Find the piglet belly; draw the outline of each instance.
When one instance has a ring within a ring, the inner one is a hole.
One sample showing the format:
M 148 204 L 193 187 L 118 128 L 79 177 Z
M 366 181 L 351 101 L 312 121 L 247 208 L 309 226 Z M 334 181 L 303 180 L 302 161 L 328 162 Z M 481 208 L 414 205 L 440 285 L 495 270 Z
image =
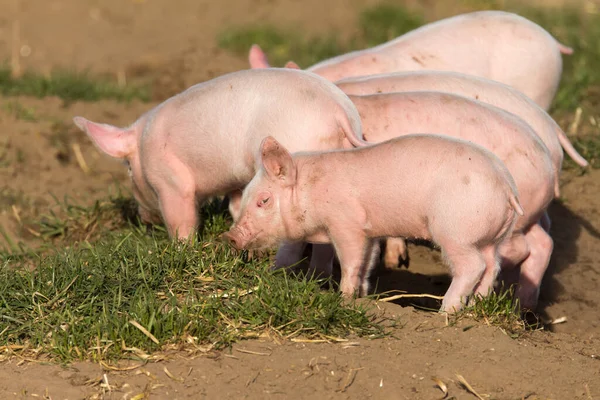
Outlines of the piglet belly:
M 402 197 L 396 197 L 388 204 L 382 204 L 378 201 L 372 201 L 373 207 L 369 207 L 366 211 L 367 219 L 364 228 L 366 235 L 372 238 L 395 237 L 430 239 L 431 237 L 428 227 L 428 218 L 424 210 L 417 204 L 411 204 L 413 201 L 403 201 Z
M 319 232 L 321 233 L 317 233 L 307 236 L 305 239 L 306 242 L 316 244 L 327 244 L 331 243 L 331 241 L 328 235 L 324 232 Z

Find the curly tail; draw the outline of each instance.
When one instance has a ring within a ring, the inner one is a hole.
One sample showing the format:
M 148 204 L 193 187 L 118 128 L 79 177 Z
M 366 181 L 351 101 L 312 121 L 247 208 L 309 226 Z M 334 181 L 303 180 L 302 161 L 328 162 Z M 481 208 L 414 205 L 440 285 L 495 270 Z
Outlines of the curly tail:
M 344 118 L 339 121 L 340 127 L 343 131 L 346 138 L 353 147 L 363 147 L 373 144 L 363 139 L 361 124 L 358 130 L 352 128 L 349 118 Z
M 509 197 L 509 201 L 511 205 L 519 216 L 523 216 L 524 214 L 524 210 L 523 210 L 517 197 L 512 193 L 510 193 Z
M 572 48 L 562 44 L 561 43 L 557 41 L 557 43 L 559 50 L 561 53 L 562 54 L 568 55 L 572 55 L 574 51 Z
M 556 127 L 555 131 L 556 131 L 559 141 L 564 150 L 579 166 L 584 167 L 588 167 L 589 163 L 584 157 L 579 154 L 572 144 L 569 139 L 560 127 Z

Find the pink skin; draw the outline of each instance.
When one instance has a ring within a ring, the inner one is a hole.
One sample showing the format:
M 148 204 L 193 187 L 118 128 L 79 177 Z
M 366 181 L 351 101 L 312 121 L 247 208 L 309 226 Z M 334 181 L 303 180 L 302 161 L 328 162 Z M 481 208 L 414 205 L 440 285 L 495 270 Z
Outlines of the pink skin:
M 488 270 L 498 271 L 499 246 L 511 232 L 518 213 L 523 214 L 512 177 L 502 162 L 490 152 L 479 146 L 464 141 L 438 135 L 411 135 L 359 149 L 291 154 L 272 137 L 265 138 L 261 145 L 260 159 L 262 166 L 243 193 L 241 217 L 225 236 L 237 248 L 259 249 L 272 247 L 285 240 L 318 243 L 332 243 L 339 258 L 342 272 L 340 288 L 345 296 L 368 294 L 368 277 L 378 253 L 377 239 L 383 237 L 416 237 L 432 240 L 440 245 L 452 272 L 453 280 L 444 298 L 441 310 L 448 312 L 459 310 L 478 284 L 477 294 L 485 295 L 492 288 L 489 282 L 482 286 L 479 279 Z M 416 168 L 404 168 L 409 164 Z
M 440 71 L 416 71 L 412 72 L 401 72 L 344 79 L 335 83 L 348 95 L 368 95 L 382 93 L 417 91 L 434 91 L 451 93 L 474 99 L 497 107 L 514 114 L 520 117 L 531 126 L 550 151 L 552 160 L 558 173 L 562 169 L 563 154 L 562 147 L 579 166 L 585 167 L 589 164 L 574 148 L 565 134 L 551 116 L 534 102 L 519 91 L 507 85 L 487 79 L 454 72 Z
M 134 195 L 139 205 L 141 217 L 148 222 L 156 222 L 160 216 L 165 223 L 171 236 L 186 240 L 196 231 L 198 224 L 198 204 L 209 197 L 226 193 L 232 193 L 248 184 L 255 172 L 255 152 L 264 137 L 272 135 L 294 151 L 339 149 L 363 145 L 360 119 L 354 105 L 342 91 L 333 84 L 313 74 L 295 70 L 271 69 L 239 71 L 196 85 L 164 102 L 145 114 L 127 129 L 92 122 L 80 117 L 74 117 L 75 124 L 90 136 L 98 148 L 110 156 L 126 160 L 130 168 Z M 235 197 L 231 208 L 235 212 Z
M 349 96 L 357 106 L 362 119 L 364 137 L 370 142 L 379 142 L 416 132 L 444 132 L 444 134 L 476 143 L 491 151 L 503 161 L 514 178 L 525 214 L 517 220 L 514 235 L 522 235 L 527 244 L 524 251 L 519 251 L 515 257 L 504 257 L 503 268 L 512 268 L 521 264 L 520 288 L 517 293 L 523 305 L 531 308 L 535 306 L 540 283 L 548 264 L 551 238 L 543 229 L 537 230 L 538 222 L 547 220 L 546 209 L 556 194 L 557 180 L 556 170 L 545 146 L 529 125 L 517 116 L 481 102 L 464 97 L 445 93 L 423 92 L 394 93 L 365 96 Z M 509 241 L 501 247 L 501 255 L 515 251 Z M 496 271 L 486 271 L 485 280 L 496 276 Z
M 550 107 L 560 81 L 562 70 L 561 54 L 571 54 L 573 50 L 556 41 L 548 32 L 538 25 L 518 15 L 501 11 L 480 11 L 455 16 L 425 25 L 393 40 L 372 48 L 353 52 L 326 60 L 310 67 L 309 71 L 316 73 L 332 81 L 336 81 L 344 78 L 402 71 L 433 70 L 448 70 L 487 78 L 512 86 L 525 94 L 546 110 Z M 258 46 L 252 46 L 249 57 L 251 68 L 264 68 L 269 65 L 265 55 Z

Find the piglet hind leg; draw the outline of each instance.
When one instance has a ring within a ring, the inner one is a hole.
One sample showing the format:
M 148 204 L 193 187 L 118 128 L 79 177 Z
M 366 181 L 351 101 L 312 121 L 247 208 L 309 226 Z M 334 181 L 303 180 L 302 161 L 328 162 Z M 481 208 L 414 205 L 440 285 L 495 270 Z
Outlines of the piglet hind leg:
M 476 296 L 483 297 L 487 297 L 492 291 L 497 277 L 500 270 L 500 264 L 497 246 L 489 246 L 482 249 L 482 254 L 486 265 L 485 270 L 474 290 Z
M 515 231 L 513 234 L 502 242 L 499 248 L 499 252 L 501 260 L 501 269 L 500 276 L 502 283 L 501 289 L 507 290 L 518 284 L 521 270 L 520 264 L 528 257 L 531 251 L 528 243 L 523 233 L 519 231 Z
M 516 295 L 520 302 L 520 306 L 524 309 L 535 310 L 543 277 L 549 264 L 553 248 L 553 240 L 543 228 L 539 224 L 535 224 L 526 232 L 525 236 L 531 250 L 529 255 L 525 261 L 521 264 L 521 268 L 518 289 L 517 287 Z
M 396 268 L 402 265 L 408 266 L 408 255 L 406 241 L 404 238 L 387 238 L 386 241 L 384 256 L 384 265 L 386 269 L 391 270 Z
M 449 265 L 452 275 L 452 282 L 444 297 L 440 311 L 450 313 L 459 311 L 467 301 L 486 269 L 486 260 L 484 255 L 481 250 L 472 245 L 448 244 L 438 243 L 442 247 L 442 251 L 445 259 Z
M 367 257 L 366 261 L 362 270 L 361 279 L 360 296 L 365 296 L 369 294 L 370 286 L 369 278 L 372 271 L 376 268 L 379 258 L 381 250 L 380 241 L 376 240 L 371 241 L 370 249 L 367 250 Z

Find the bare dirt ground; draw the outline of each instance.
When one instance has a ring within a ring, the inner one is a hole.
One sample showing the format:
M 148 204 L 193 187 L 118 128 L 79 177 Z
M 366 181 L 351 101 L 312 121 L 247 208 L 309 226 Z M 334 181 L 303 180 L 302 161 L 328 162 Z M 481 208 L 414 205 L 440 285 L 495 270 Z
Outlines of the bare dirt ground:
M 447 327 L 443 316 L 393 304 L 380 304 L 381 312 L 400 317 L 401 326 L 395 328 L 393 337 L 375 340 L 353 339 L 338 344 L 283 342 L 268 338 L 241 342 L 230 351 L 191 354 L 169 353 L 166 360 L 125 371 L 114 371 L 93 363 L 77 363 L 69 366 L 43 365 L 16 359 L 0 364 L 0 398 L 44 397 L 54 399 L 103 398 L 112 399 L 131 398 L 144 392 L 147 398 L 350 398 L 437 399 L 443 396 L 430 377 L 437 377 L 448 385 L 449 398 L 464 399 L 476 398 L 459 385 L 456 374 L 462 375 L 484 399 L 600 399 L 600 289 L 600 170 L 583 176 L 564 174 L 562 189 L 564 202 L 553 204 L 550 210 L 555 250 L 542 290 L 540 311 L 546 319 L 567 316 L 567 322 L 514 340 L 497 328 L 466 321 Z M 31 55 L 21 58 L 22 67 L 48 72 L 56 65 L 124 77 L 128 80 L 159 79 L 154 95 L 157 102 L 194 83 L 248 66 L 245 61 L 218 48 L 214 36 L 232 24 L 266 21 L 278 26 L 295 26 L 312 35 L 335 30 L 342 36 L 351 34 L 358 11 L 377 2 L 373 0 L 221 0 L 180 0 L 175 4 L 165 0 L 64 0 L 32 1 L 0 0 L 0 59 L 10 59 L 12 44 L 11 33 L 13 21 L 19 20 L 21 27 L 20 44 L 31 47 Z M 105 195 L 110 185 L 117 182 L 127 186 L 126 173 L 119 163 L 100 155 L 77 129 L 56 129 L 55 123 L 70 125 L 72 116 L 79 115 L 117 125 L 127 125 L 155 103 L 80 102 L 64 107 L 59 99 L 0 98 L 0 143 L 7 146 L 9 164 L 0 166 L 0 222 L 12 235 L 20 235 L 12 205 L 19 204 L 15 212 L 44 212 L 53 203 L 51 192 L 59 198 L 68 195 L 87 203 Z M 436 253 L 422 247 L 411 247 L 411 268 L 379 276 L 379 286 L 417 293 L 443 294 L 449 278 Z M 428 18 L 442 17 L 462 10 L 446 2 L 422 2 Z M 79 145 L 91 172 L 86 175 L 75 160 L 72 144 Z M 15 101 L 34 114 L 33 121 L 19 119 L 14 111 Z

